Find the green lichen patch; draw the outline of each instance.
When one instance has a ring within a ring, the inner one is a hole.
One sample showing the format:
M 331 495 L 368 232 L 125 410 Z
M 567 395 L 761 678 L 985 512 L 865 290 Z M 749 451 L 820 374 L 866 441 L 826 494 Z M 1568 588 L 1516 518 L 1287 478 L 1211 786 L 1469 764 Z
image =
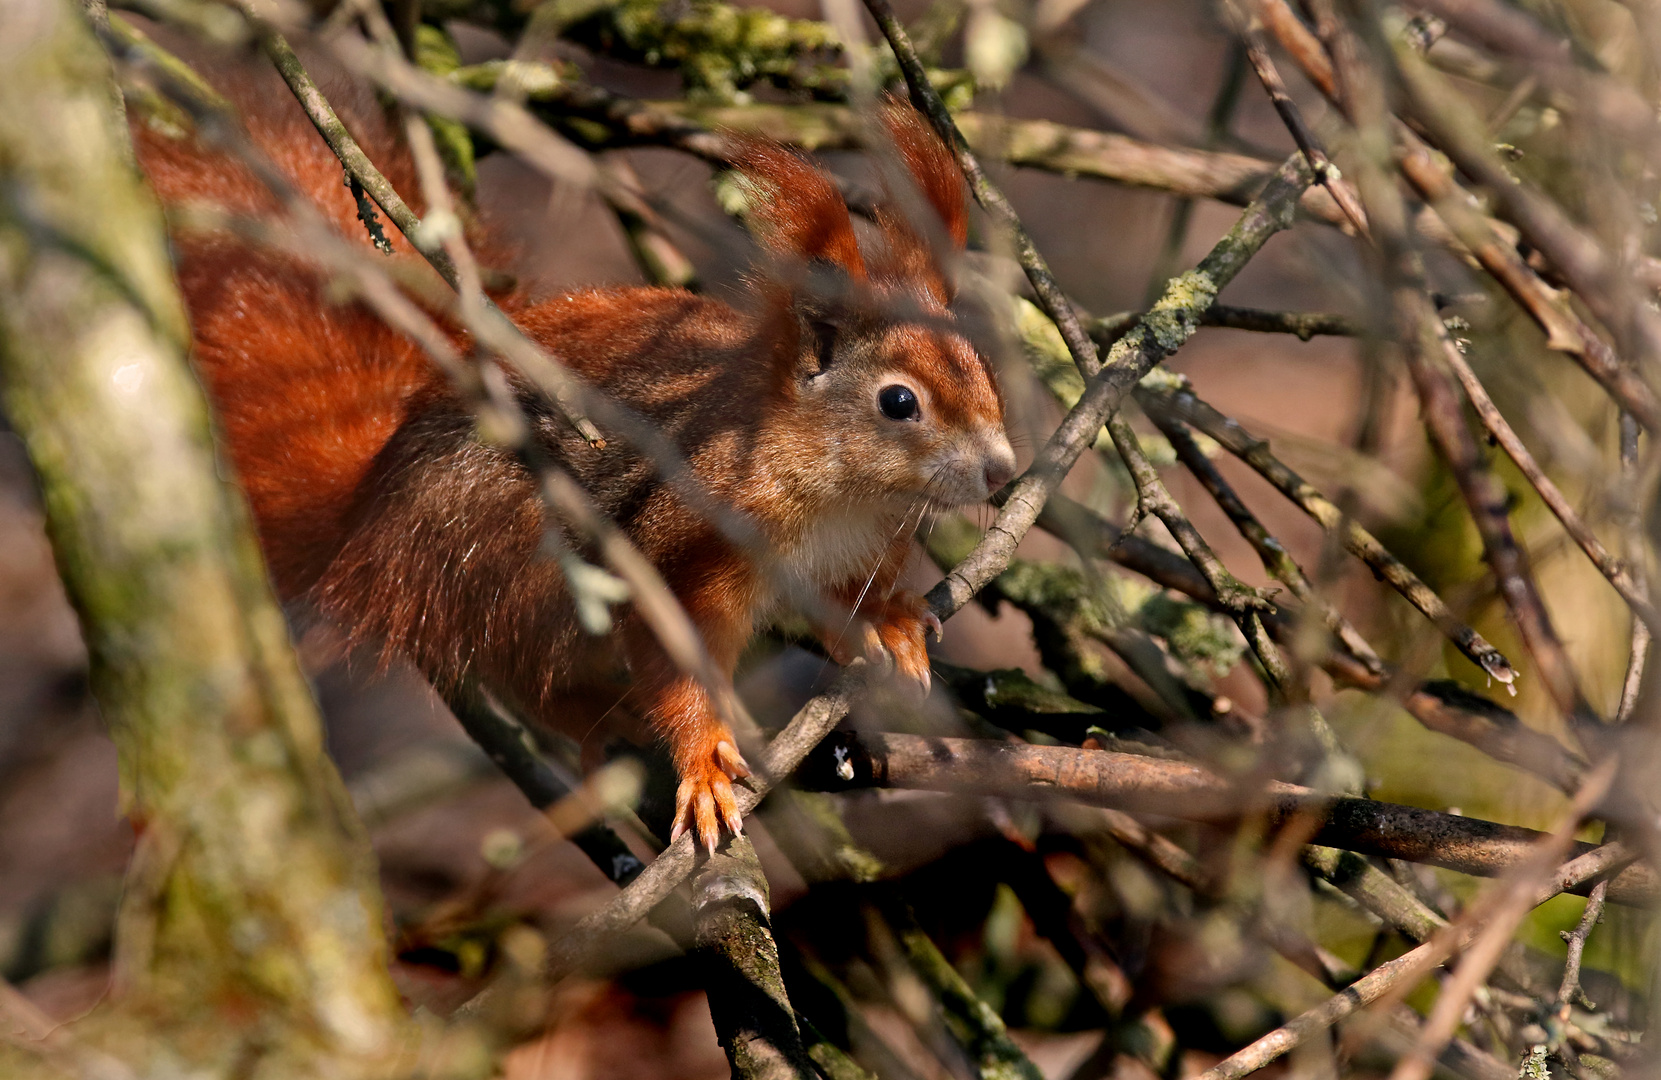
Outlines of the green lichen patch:
M 788 18 L 762 8 L 741 8 L 711 0 L 674 4 L 659 0 L 624 0 L 596 5 L 584 0 L 571 0 L 570 18 L 564 28 L 566 36 L 615 58 L 679 70 L 689 97 L 710 102 L 747 101 L 744 89 L 760 81 L 799 85 L 807 75 L 805 64 L 812 57 L 841 48 L 831 27 L 821 22 Z
M 1122 574 L 1090 575 L 1079 569 L 1055 564 L 1016 560 L 997 580 L 998 587 L 1011 601 L 1043 611 L 1059 623 L 1072 626 L 1086 635 L 1102 638 L 1121 628 L 1136 628 L 1165 641 L 1173 656 L 1186 663 L 1204 663 L 1223 675 L 1240 659 L 1244 647 L 1229 621 L 1192 602 L 1178 598 L 1164 590 Z

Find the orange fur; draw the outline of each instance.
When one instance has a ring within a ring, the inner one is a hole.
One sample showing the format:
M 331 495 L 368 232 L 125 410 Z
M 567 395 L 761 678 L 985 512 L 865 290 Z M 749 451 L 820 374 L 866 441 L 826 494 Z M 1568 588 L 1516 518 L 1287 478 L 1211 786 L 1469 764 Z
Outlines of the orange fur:
M 542 556 L 545 523 L 533 477 L 514 454 L 474 439 L 470 412 L 409 343 L 358 306 L 333 304 L 313 267 L 221 238 L 179 240 L 179 276 L 193 321 L 195 356 L 237 474 L 249 495 L 275 583 L 286 598 L 305 599 L 359 641 L 409 659 L 441 688 L 473 674 L 545 722 L 582 734 L 610 700 L 668 741 L 681 776 L 676 829 L 692 827 L 707 846 L 739 822 L 731 784 L 748 772 L 705 689 L 676 670 L 639 617 L 624 611 L 617 633 L 598 639 L 581 631 L 557 564 Z M 977 501 L 1010 477 L 1014 462 L 1002 430 L 1002 400 L 984 357 L 950 331 L 846 304 L 830 324 L 795 297 L 799 282 L 761 281 L 750 311 L 674 289 L 594 289 L 533 303 L 516 296 L 502 302 L 526 334 L 673 442 L 705 497 L 743 517 L 764 542 L 752 545 L 707 519 L 628 444 L 628 431 L 606 431 L 612 446 L 594 451 L 530 390 L 518 388 L 539 455 L 569 471 L 659 570 L 702 633 L 711 655 L 727 676 L 757 625 L 786 607 L 810 611 L 828 627 L 836 611 L 858 615 L 862 632 L 896 660 L 900 674 L 926 686 L 925 615 L 917 598 L 894 589 L 912 517 L 926 506 Z M 944 311 L 943 278 L 932 256 L 892 262 L 871 286 L 847 211 L 828 176 L 784 148 L 751 142 L 738 162 L 772 198 L 757 204 L 765 240 L 779 253 L 832 266 L 859 288 L 910 296 L 913 307 Z M 338 165 L 293 108 L 248 102 L 255 139 L 348 236 L 363 235 Z M 140 160 L 164 199 L 210 198 L 253 213 L 273 205 L 245 171 L 210 154 L 139 131 Z M 924 128 L 894 121 L 903 158 L 959 245 L 964 206 L 949 156 Z M 348 118 L 370 154 L 403 192 L 415 191 L 407 158 L 378 125 Z M 913 392 L 918 414 L 894 420 L 880 410 L 881 391 L 899 384 Z M 915 245 L 918 235 L 891 216 L 879 223 L 891 251 Z M 873 572 L 879 580 L 863 602 L 857 596 Z

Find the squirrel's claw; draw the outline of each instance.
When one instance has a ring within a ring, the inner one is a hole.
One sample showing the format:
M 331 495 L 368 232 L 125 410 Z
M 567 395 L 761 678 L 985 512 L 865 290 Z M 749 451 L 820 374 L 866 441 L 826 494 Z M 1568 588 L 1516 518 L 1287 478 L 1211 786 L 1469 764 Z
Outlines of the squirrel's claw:
M 752 775 L 751 771 L 731 739 L 719 739 L 708 752 L 680 765 L 681 781 L 677 789 L 674 819 L 670 835 L 671 844 L 687 831 L 693 831 L 698 844 L 713 856 L 721 839 L 723 826 L 735 836 L 742 831 L 742 817 L 731 781 Z
M 753 774 L 740 752 L 734 744 L 727 740 L 721 740 L 716 744 L 715 755 L 718 763 L 729 779 L 735 780 L 749 777 Z
M 926 649 L 927 635 L 931 630 L 939 634 L 941 621 L 918 598 L 908 594 L 902 594 L 886 604 L 876 630 L 885 652 L 891 657 L 893 670 L 915 693 L 919 700 L 927 697 L 932 684 L 928 654 Z
M 893 673 L 915 690 L 919 699 L 927 697 L 932 684 L 926 647 L 928 634 L 933 633 L 938 641 L 943 635 L 942 623 L 919 595 L 897 589 L 892 595 L 866 602 L 839 635 L 825 637 L 827 649 L 835 661 L 845 665 L 856 657 L 863 657 L 876 669 Z

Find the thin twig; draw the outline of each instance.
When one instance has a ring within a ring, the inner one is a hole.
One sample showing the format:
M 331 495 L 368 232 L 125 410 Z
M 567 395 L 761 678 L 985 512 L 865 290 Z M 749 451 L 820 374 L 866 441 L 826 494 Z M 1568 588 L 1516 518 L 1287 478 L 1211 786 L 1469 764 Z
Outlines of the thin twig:
M 1588 307 L 1610 331 L 1624 353 L 1646 364 L 1661 360 L 1661 318 L 1647 306 L 1620 263 L 1591 235 L 1572 221 L 1556 203 L 1509 172 L 1493 150 L 1480 116 L 1408 46 L 1395 49 L 1396 67 L 1411 102 L 1413 113 L 1433 132 L 1438 146 L 1465 172 L 1491 193 L 1501 214 L 1518 227 L 1529 243 L 1543 253 Z
M 1503 485 L 1487 466 L 1465 421 L 1455 387 L 1437 360 L 1452 346 L 1415 270 L 1416 260 L 1400 261 L 1404 277 L 1395 290 L 1399 332 L 1410 371 L 1419 394 L 1425 425 L 1434 445 L 1454 475 L 1484 542 L 1484 552 L 1500 590 L 1549 693 L 1563 712 L 1584 723 L 1602 723 L 1581 691 L 1574 668 L 1545 608 L 1527 555 L 1516 539 L 1509 520 L 1509 500 Z M 1383 239 L 1386 226 L 1380 222 L 1378 232 Z
M 1250 205 L 1233 228 L 1194 269 L 1172 280 L 1158 305 L 1113 343 L 1100 373 L 1086 381 L 1085 391 L 1023 476 L 1009 488 L 998 516 L 974 551 L 926 596 L 933 610 L 942 618 L 957 611 L 1008 565 L 1015 548 L 1080 455 L 1093 444 L 1104 423 L 1136 382 L 1195 333 L 1199 315 L 1213 303 L 1217 294 L 1273 234 L 1289 226 L 1297 198 L 1312 180 L 1301 154 L 1290 157 L 1257 201 Z
M 589 958 L 608 945 L 614 935 L 635 924 L 685 880 L 696 867 L 698 859 L 694 839 L 689 832 L 672 844 L 647 867 L 639 878 L 600 909 L 587 916 L 550 947 L 545 969 L 547 979 L 552 983 L 574 972 Z M 747 781 L 748 787 L 735 791 L 741 814 L 748 815 L 779 780 L 790 775 L 813 748 L 839 723 L 864 680 L 865 664 L 855 660 L 831 689 L 806 704 L 752 765 L 760 763 L 755 775 Z
M 907 83 L 913 104 L 925 115 L 956 158 L 976 200 L 1012 240 L 1017 259 L 1033 288 L 1040 305 L 1055 323 L 1081 374 L 1088 379 L 1096 375 L 1103 365 L 1096 344 L 1086 332 L 1061 287 L 1003 192 L 991 181 L 950 114 L 910 42 L 908 34 L 887 0 L 864 0 L 867 8 L 888 40 Z
M 1126 531 L 1132 530 L 1143 516 L 1155 516 L 1163 523 L 1207 581 L 1221 606 L 1235 622 L 1259 661 L 1275 694 L 1285 700 L 1296 695 L 1292 673 L 1264 626 L 1262 612 L 1272 606 L 1259 592 L 1240 581 L 1225 567 L 1164 486 L 1158 474 L 1141 449 L 1138 439 L 1121 414 L 1114 416 L 1107 425 L 1115 447 L 1131 475 L 1137 490 L 1136 511 Z
M 1443 357 L 1458 379 L 1484 427 L 1507 454 L 1592 563 L 1639 618 L 1651 627 L 1659 626 L 1657 614 L 1624 563 L 1608 550 L 1579 516 L 1504 418 L 1461 351 L 1450 338 L 1442 336 Z
M 1261 1038 L 1200 1075 L 1199 1080 L 1239 1080 L 1278 1059 L 1308 1039 L 1385 996 L 1411 979 L 1414 983 L 1447 954 L 1441 942 L 1435 939 L 1379 966 L 1335 996 Z M 1632 856 L 1616 844 L 1586 852 L 1560 867 L 1548 883 L 1533 892 L 1529 899 L 1535 907 L 1558 894 L 1586 884 Z
M 1432 939 L 1431 946 L 1442 945 L 1450 951 L 1463 929 L 1472 939 L 1461 943 L 1463 955 L 1439 994 L 1412 1050 L 1399 1060 L 1390 1080 L 1429 1080 L 1437 1058 L 1457 1029 L 1472 995 L 1485 982 L 1522 921 L 1539 903 L 1539 883 L 1570 847 L 1574 831 L 1608 791 L 1615 774 L 1615 758 L 1610 758 L 1594 769 L 1556 830 L 1539 844 L 1527 863 L 1495 887 L 1498 895 L 1486 894 L 1468 906 L 1458 925 Z M 1402 985 L 1395 996 L 1404 996 L 1408 987 Z
M 1213 439 L 1249 465 L 1327 530 L 1339 530 L 1345 547 L 1438 627 L 1465 655 L 1496 680 L 1509 685 L 1515 678 L 1515 671 L 1506 657 L 1472 628 L 1455 617 L 1440 597 L 1379 541 L 1373 535 L 1272 454 L 1267 441 L 1254 436 L 1235 421 L 1217 411 L 1189 391 L 1164 391 L 1149 387 L 1139 393 L 1144 406 L 1165 410 Z
M 1486 464 L 1464 418 L 1458 391 L 1441 362 L 1450 337 L 1427 291 L 1423 261 L 1408 234 L 1406 208 L 1400 192 L 1386 172 L 1385 146 L 1374 146 L 1373 157 L 1361 156 L 1363 192 L 1389 296 L 1388 319 L 1418 394 L 1423 420 L 1434 447 L 1453 475 L 1484 544 L 1484 556 L 1546 689 L 1560 710 L 1576 720 L 1576 732 L 1584 744 L 1601 721 L 1581 691 L 1577 676 L 1541 599 L 1526 553 L 1518 543 L 1509 520 L 1509 502 L 1505 489 Z M 1381 80 L 1357 49 L 1345 52 L 1342 70 L 1353 120 L 1361 130 L 1381 133 L 1389 129 Z M 1381 59 L 1392 49 L 1376 26 L 1369 25 L 1371 49 Z M 1421 63 L 1409 49 L 1395 49 L 1398 68 Z
M 1372 647 L 1337 609 L 1317 594 L 1313 584 L 1283 544 L 1274 537 L 1246 505 L 1199 446 L 1187 426 L 1159 412 L 1150 412 L 1149 416 L 1166 436 L 1181 462 L 1207 491 L 1257 553 L 1265 569 L 1275 578 L 1287 586 L 1295 596 L 1317 614 L 1329 631 L 1358 660 L 1375 674 L 1382 674 L 1385 665 Z
M 456 267 L 442 246 L 418 242 L 421 220 L 363 151 L 310 76 L 286 38 L 274 29 L 267 29 L 260 34 L 261 46 L 324 141 L 340 160 L 351 182 L 372 198 L 410 243 L 453 288 L 460 288 Z
M 1564 974 L 1556 998 L 1557 1011 L 1561 1019 L 1567 1020 L 1572 1004 L 1579 1002 L 1591 1008 L 1591 1003 L 1585 1001 L 1580 983 L 1581 967 L 1585 946 L 1592 931 L 1602 918 L 1608 893 L 1609 883 L 1606 879 L 1599 881 L 1590 893 L 1581 918 L 1574 931 L 1563 934 L 1567 944 Z
M 1468 743 L 1494 759 L 1538 775 L 1568 793 L 1578 788 L 1585 763 L 1556 740 L 1523 724 L 1513 712 L 1448 680 L 1420 684 L 1407 692 L 1401 704 L 1414 718 L 1429 729 Z M 1186 558 L 1135 535 L 1124 537 L 1122 529 L 1065 496 L 1056 495 L 1048 503 L 1038 520 L 1039 526 L 1076 548 L 1086 558 L 1106 558 L 1159 584 L 1221 610 L 1208 583 Z M 1393 668 L 1374 675 L 1363 661 L 1332 650 L 1322 665 L 1339 682 L 1376 694 L 1389 688 L 1397 675 Z M 1268 627 L 1282 644 L 1292 644 L 1296 618 L 1278 609 L 1267 614 Z
M 1430 204 L 1457 241 L 1544 331 L 1548 347 L 1569 354 L 1616 399 L 1651 429 L 1661 425 L 1661 405 L 1650 387 L 1615 356 L 1613 350 L 1578 318 L 1519 256 L 1514 243 L 1499 236 L 1500 225 L 1482 212 L 1473 196 L 1458 185 L 1448 168 L 1413 131 L 1395 117 L 1388 118 L 1397 146 L 1397 163 L 1409 183 Z M 1321 43 L 1287 7 L 1287 0 L 1255 0 L 1258 13 L 1310 79 L 1331 101 L 1343 108 L 1333 66 Z M 1341 39 L 1347 37 L 1341 29 L 1336 32 Z
M 1349 317 L 1330 313 L 1275 311 L 1215 304 L 1201 316 L 1200 325 L 1265 333 L 1281 333 L 1293 335 L 1304 341 L 1321 335 L 1357 337 L 1362 336 L 1363 330 Z M 1089 324 L 1090 333 L 1100 342 L 1112 342 L 1133 325 L 1145 312 L 1136 311 L 1121 313 L 1096 319 Z
M 1352 227 L 1363 237 L 1369 235 L 1365 215 L 1352 189 L 1341 181 L 1337 170 L 1319 139 L 1304 120 L 1301 111 L 1291 97 L 1267 49 L 1260 27 L 1239 11 L 1238 5 L 1231 0 L 1224 7 L 1233 16 L 1237 33 L 1246 46 L 1248 59 L 1282 121 L 1298 147 L 1305 155 L 1318 182 L 1329 191 Z

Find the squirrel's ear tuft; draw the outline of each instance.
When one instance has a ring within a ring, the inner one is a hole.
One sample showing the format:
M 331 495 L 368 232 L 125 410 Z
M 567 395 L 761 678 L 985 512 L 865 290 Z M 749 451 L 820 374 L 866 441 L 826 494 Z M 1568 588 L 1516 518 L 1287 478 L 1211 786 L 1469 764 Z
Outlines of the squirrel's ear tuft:
M 731 160 L 750 188 L 747 216 L 756 226 L 763 244 L 779 254 L 834 265 L 855 280 L 866 280 L 866 271 L 848 211 L 840 191 L 829 175 L 796 153 L 776 143 L 757 139 L 741 139 Z
M 876 216 L 887 246 L 876 276 L 921 284 L 942 304 L 949 303 L 953 292 L 948 275 L 940 264 L 944 252 L 934 250 L 941 234 L 933 229 L 919 229 L 913 219 L 917 194 L 938 217 L 938 223 L 953 251 L 962 251 L 967 241 L 967 209 L 961 175 L 955 159 L 924 116 L 906 102 L 891 97 L 882 113 L 896 154 L 916 188 L 911 198 L 889 199 Z
M 891 97 L 884 111 L 884 118 L 897 152 L 926 200 L 938 215 L 955 249 L 962 250 L 967 242 L 967 209 L 961 173 L 953 154 L 940 139 L 927 118 L 903 100 Z

